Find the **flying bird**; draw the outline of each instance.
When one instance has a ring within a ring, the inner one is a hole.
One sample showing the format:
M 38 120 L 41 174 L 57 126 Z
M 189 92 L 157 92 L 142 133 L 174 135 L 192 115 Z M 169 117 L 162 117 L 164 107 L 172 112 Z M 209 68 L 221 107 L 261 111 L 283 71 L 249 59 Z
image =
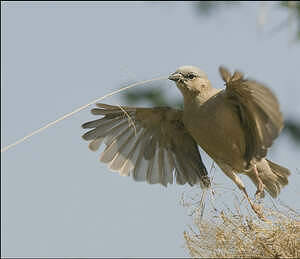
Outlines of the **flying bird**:
M 89 148 L 93 151 L 98 150 L 102 142 L 107 146 L 100 157 L 100 161 L 107 163 L 110 169 L 119 173 L 124 176 L 132 175 L 133 179 L 137 181 L 145 181 L 151 184 L 159 183 L 165 186 L 172 183 L 193 185 L 200 184 L 203 188 L 211 186 L 210 179 L 198 149 L 198 145 L 211 157 L 222 170 L 238 187 L 245 195 L 254 210 L 258 213 L 258 209 L 250 199 L 245 187 L 238 174 L 247 174 L 257 187 L 256 197 L 264 197 L 264 189 L 273 197 L 277 197 L 282 187 L 288 184 L 288 177 L 290 173 L 288 169 L 266 159 L 268 149 L 283 128 L 283 117 L 280 111 L 279 104 L 275 96 L 266 86 L 253 80 L 245 78 L 241 72 L 236 71 L 232 74 L 224 67 L 219 68 L 220 74 L 226 85 L 226 89 L 217 89 L 212 86 L 205 73 L 197 67 L 191 66 L 182 66 L 169 76 L 170 80 L 174 81 L 184 98 L 184 107 L 182 111 L 169 107 L 144 108 L 121 106 L 115 106 L 97 103 L 98 108 L 91 109 L 92 114 L 104 116 L 99 119 L 85 123 L 81 127 L 90 130 L 83 135 L 83 139 L 90 141 Z

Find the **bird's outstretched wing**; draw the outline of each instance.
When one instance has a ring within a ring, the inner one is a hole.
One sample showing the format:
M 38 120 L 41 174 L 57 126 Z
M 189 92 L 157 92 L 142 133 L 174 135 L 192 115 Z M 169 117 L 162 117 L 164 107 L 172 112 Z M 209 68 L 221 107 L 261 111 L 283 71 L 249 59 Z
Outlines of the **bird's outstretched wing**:
M 91 129 L 82 136 L 86 140 L 90 141 L 89 148 L 94 151 L 97 151 L 103 141 L 107 145 L 100 157 L 100 161 L 107 163 L 110 169 L 114 171 L 118 171 L 121 175 L 127 176 L 131 174 L 136 181 L 146 181 L 151 184 L 160 183 L 165 186 L 169 183 L 172 184 L 175 175 L 177 184 L 183 184 L 188 183 L 192 185 L 199 183 L 204 187 L 208 187 L 210 184 L 206 169 L 202 161 L 196 142 L 186 130 L 182 122 L 182 111 L 176 110 L 168 107 L 148 108 L 139 108 L 120 106 L 114 106 L 98 103 L 96 108 L 91 110 L 92 114 L 105 116 L 99 119 L 85 123 L 81 127 Z
M 273 141 L 279 134 L 283 126 L 283 118 L 279 108 L 279 104 L 273 93 L 265 86 L 253 80 L 245 79 L 242 73 L 236 70 L 232 76 L 225 67 L 220 67 L 219 70 L 222 77 L 226 84 L 226 88 L 225 92 L 226 96 L 233 104 L 235 106 L 245 132 L 246 147 L 245 158 L 248 163 L 248 165 L 253 158 L 259 160 L 267 155 L 267 148 L 271 146 Z

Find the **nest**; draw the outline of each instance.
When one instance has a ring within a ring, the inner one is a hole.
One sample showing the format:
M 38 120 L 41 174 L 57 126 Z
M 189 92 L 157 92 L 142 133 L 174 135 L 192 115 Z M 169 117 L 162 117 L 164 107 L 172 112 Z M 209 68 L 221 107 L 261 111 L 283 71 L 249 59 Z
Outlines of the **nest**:
M 242 202 L 233 210 L 228 208 L 223 210 L 212 209 L 203 217 L 203 203 L 201 203 L 195 211 L 193 215 L 195 227 L 184 233 L 187 248 L 191 257 L 196 258 L 202 257 L 227 258 L 300 258 L 300 214 L 285 206 L 281 211 L 277 207 L 267 208 L 263 207 L 264 215 L 268 218 L 268 222 L 261 221 L 256 215 L 244 209 Z

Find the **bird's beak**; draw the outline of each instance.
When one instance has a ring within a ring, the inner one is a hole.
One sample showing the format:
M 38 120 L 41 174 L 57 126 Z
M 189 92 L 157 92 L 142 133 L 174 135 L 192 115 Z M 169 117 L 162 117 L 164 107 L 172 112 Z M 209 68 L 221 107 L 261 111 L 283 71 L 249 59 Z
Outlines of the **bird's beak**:
M 172 73 L 168 78 L 168 79 L 176 82 L 177 81 L 182 78 L 182 75 L 180 73 L 174 72 L 176 73 Z

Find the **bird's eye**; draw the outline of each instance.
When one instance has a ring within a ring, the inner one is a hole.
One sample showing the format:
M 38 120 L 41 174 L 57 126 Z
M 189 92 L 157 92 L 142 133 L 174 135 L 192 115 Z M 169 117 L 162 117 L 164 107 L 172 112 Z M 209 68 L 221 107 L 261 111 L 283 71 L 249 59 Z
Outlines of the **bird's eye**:
M 188 79 L 192 79 L 196 77 L 196 75 L 192 74 L 188 74 L 187 77 Z

